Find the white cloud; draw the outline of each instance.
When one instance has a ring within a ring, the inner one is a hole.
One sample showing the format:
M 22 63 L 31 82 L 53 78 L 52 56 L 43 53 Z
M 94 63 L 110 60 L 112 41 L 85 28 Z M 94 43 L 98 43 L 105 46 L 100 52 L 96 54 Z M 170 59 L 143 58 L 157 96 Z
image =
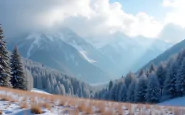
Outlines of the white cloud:
M 171 8 L 171 11 L 167 13 L 164 20 L 165 24 L 172 23 L 179 25 L 182 27 L 185 27 L 185 16 L 184 14 L 185 10 L 185 6 L 184 8 L 185 4 L 185 0 L 163 0 L 163 6 L 169 8 Z
M 111 3 L 107 0 L 54 0 L 56 1 L 50 0 L 26 0 L 28 1 L 22 0 L 17 0 L 16 2 L 10 1 L 12 2 L 6 2 L 1 1 L 2 7 L 0 7 L 0 13 L 4 13 L 7 14 L 0 18 L 4 18 L 4 22 L 8 23 L 6 19 L 9 19 L 9 22 L 16 23 L 15 26 L 20 26 L 24 28 L 28 25 L 28 28 L 47 28 L 54 27 L 59 25 L 63 25 L 68 27 L 72 29 L 80 35 L 84 37 L 95 35 L 99 35 L 104 34 L 113 33 L 117 31 L 125 33 L 126 35 L 133 36 L 142 35 L 146 37 L 155 37 L 159 33 L 163 26 L 153 17 L 141 12 L 136 15 L 129 14 L 124 11 L 121 4 L 117 2 Z M 9 10 L 12 10 L 11 14 L 15 15 L 7 15 Z M 3 6 L 6 8 L 3 10 Z M 16 16 L 17 20 L 14 20 Z M 21 20 L 21 22 L 17 21 Z M 19 14 L 17 15 L 14 14 Z

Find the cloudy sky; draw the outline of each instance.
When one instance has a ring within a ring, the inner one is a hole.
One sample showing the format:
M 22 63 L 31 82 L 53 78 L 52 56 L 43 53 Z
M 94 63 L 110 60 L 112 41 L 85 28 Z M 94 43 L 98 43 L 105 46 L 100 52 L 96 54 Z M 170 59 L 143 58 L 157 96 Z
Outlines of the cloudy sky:
M 96 36 L 112 34 L 117 32 L 121 32 L 129 36 L 142 36 L 153 39 L 160 39 L 174 43 L 175 43 L 185 38 L 185 29 L 184 31 L 185 23 L 185 0 L 0 0 L 0 22 L 4 29 L 6 35 L 9 36 L 19 34 L 28 31 L 49 29 L 56 28 L 63 26 L 70 28 L 76 32 L 79 35 L 85 38 L 89 38 L 91 36 Z

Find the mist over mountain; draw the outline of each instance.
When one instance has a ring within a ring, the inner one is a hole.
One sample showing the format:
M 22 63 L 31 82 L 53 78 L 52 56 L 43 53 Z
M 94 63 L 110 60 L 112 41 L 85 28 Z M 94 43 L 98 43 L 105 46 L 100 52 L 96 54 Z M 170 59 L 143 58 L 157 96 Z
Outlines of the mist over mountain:
M 129 37 L 121 33 L 116 33 L 108 37 L 109 41 L 100 47 L 95 43 L 79 36 L 75 32 L 68 28 L 63 28 L 58 31 L 42 31 L 26 33 L 19 36 L 14 37 L 10 37 L 7 39 L 8 45 L 8 49 L 11 50 L 16 44 L 19 49 L 22 56 L 29 59 L 39 62 L 47 66 L 69 74 L 89 83 L 99 83 L 106 82 L 112 79 L 118 78 L 123 75 L 124 75 L 130 71 L 136 71 L 145 64 L 171 46 L 172 44 L 158 40 L 150 39 L 141 36 L 137 37 Z
M 107 58 L 105 58 L 101 59 L 101 56 L 93 47 L 71 31 L 67 29 L 63 30 L 59 33 L 37 33 L 27 34 L 18 38 L 14 38 L 8 39 L 8 45 L 9 49 L 12 49 L 12 46 L 16 45 L 19 47 L 20 53 L 24 56 L 22 57 L 28 58 L 41 63 L 45 65 L 59 70 L 82 79 L 84 81 L 91 83 L 101 82 L 105 82 L 106 80 L 110 79 L 110 76 L 105 72 L 101 69 L 92 63 L 96 62 L 96 61 L 103 60 Z M 88 53 L 93 53 L 90 55 L 86 54 Z M 95 57 L 90 57 L 92 55 L 96 57 L 94 58 Z

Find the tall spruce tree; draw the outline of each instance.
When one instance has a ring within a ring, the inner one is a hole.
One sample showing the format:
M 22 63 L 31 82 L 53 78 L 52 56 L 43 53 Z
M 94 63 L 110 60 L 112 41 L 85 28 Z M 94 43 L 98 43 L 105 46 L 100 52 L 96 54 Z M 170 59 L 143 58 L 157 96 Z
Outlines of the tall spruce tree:
M 184 96 L 185 94 L 185 58 L 184 58 L 181 66 L 180 67 L 179 71 L 178 72 L 176 82 L 176 86 L 177 96 Z
M 149 68 L 146 72 L 146 76 L 149 77 L 152 72 L 156 72 L 157 69 L 155 65 L 152 63 Z
M 162 97 L 164 89 L 164 84 L 166 77 L 166 67 L 164 63 L 160 63 L 160 64 L 156 72 L 156 74 L 158 78 L 160 86 L 160 91 Z
M 170 60 L 168 66 L 169 64 L 169 67 L 167 71 L 166 77 L 164 85 L 164 90 L 163 99 L 161 100 L 165 100 L 175 98 L 177 94 L 176 89 L 177 72 L 177 63 L 174 62 L 176 61 Z
M 26 90 L 28 89 L 27 86 L 27 82 L 26 77 L 24 73 L 23 67 L 21 61 L 21 60 L 17 47 L 15 47 L 12 53 L 10 63 L 11 61 L 11 69 L 12 77 L 11 81 L 13 88 L 18 89 Z
M 147 78 L 145 73 L 143 73 L 143 75 L 139 77 L 138 83 L 136 85 L 135 94 L 134 92 L 135 96 L 135 102 L 138 103 L 145 103 L 146 101 L 146 97 L 144 96 L 146 96 L 147 82 Z
M 129 86 L 129 89 L 128 87 L 126 98 L 127 96 L 127 102 L 131 102 L 134 103 L 135 101 L 135 99 L 134 94 L 135 96 L 134 92 L 135 94 L 135 89 L 136 83 L 137 83 L 135 78 L 134 78 Z
M 161 97 L 160 94 L 160 87 L 158 79 L 154 72 L 152 72 L 148 78 L 147 87 L 146 97 L 146 101 L 149 103 L 158 103 L 159 102 Z
M 119 90 L 118 101 L 125 102 L 126 102 L 126 98 L 127 100 L 126 96 L 126 92 L 127 92 L 125 83 L 122 83 L 121 89 Z
M 125 84 L 127 89 L 128 89 L 130 84 L 131 84 L 132 81 L 135 76 L 132 72 L 130 72 L 126 75 L 125 80 Z
M 0 27 L 0 86 L 7 87 L 12 87 L 10 80 L 11 79 L 10 66 L 9 62 L 8 51 L 6 49 L 6 42 L 4 41 L 3 30 L 1 27 L 1 24 Z

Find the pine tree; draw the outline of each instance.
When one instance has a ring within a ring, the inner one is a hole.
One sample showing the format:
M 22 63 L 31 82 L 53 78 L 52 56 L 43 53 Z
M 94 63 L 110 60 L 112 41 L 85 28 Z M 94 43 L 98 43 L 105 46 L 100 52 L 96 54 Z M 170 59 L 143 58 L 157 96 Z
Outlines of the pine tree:
M 176 86 L 177 72 L 177 64 L 172 60 L 170 60 L 168 66 L 169 64 L 169 67 L 166 74 L 166 77 L 164 85 L 164 92 L 162 101 L 163 100 L 171 99 L 175 97 L 176 97 Z
M 146 97 L 144 96 L 146 96 L 147 82 L 147 78 L 145 74 L 143 73 L 144 74 L 140 77 L 139 78 L 138 83 L 136 85 L 135 94 L 134 92 L 135 96 L 135 102 L 138 103 L 145 103 L 146 101 Z
M 126 90 L 127 92 L 125 83 L 123 83 L 119 92 L 118 98 L 120 98 L 118 100 L 122 102 L 126 102 L 126 98 L 127 100 L 126 95 Z
M 157 69 L 155 65 L 153 63 L 149 66 L 151 67 L 146 71 L 146 76 L 149 77 L 152 72 L 156 72 Z
M 1 24 L 0 27 L 0 86 L 7 87 L 12 87 L 10 80 L 11 80 L 10 66 L 9 62 L 8 51 L 6 49 L 6 42 L 2 39 L 4 39 L 3 33 L 3 29 L 1 28 Z
M 13 88 L 18 89 L 26 90 L 28 89 L 27 86 L 27 80 L 25 75 L 24 72 L 21 60 L 21 58 L 18 51 L 17 47 L 15 47 L 12 53 L 10 63 L 11 61 L 11 69 L 12 77 L 11 81 Z
M 131 83 L 127 91 L 127 102 L 135 102 L 135 97 L 134 96 L 136 83 L 136 79 L 134 78 Z
M 146 101 L 149 103 L 158 103 L 159 102 L 161 97 L 160 94 L 160 88 L 158 79 L 154 72 L 152 72 L 148 78 L 147 87 L 146 97 Z
M 133 73 L 129 72 L 125 78 L 125 84 L 127 89 L 128 89 L 130 84 L 131 84 L 132 81 L 135 76 Z
M 163 94 L 164 84 L 166 77 L 166 68 L 164 63 L 160 63 L 160 64 L 157 70 L 156 74 L 158 78 L 160 86 L 160 91 L 162 97 Z
M 110 90 L 111 89 L 113 85 L 113 81 L 111 80 L 109 83 L 109 92 Z
M 176 87 L 177 95 L 180 96 L 184 96 L 185 94 L 185 58 L 184 58 L 181 66 L 180 67 L 180 68 L 177 75 L 176 83 Z
M 143 75 L 144 74 L 146 74 L 144 70 L 143 69 L 139 72 L 138 77 L 139 77 Z
M 110 91 L 110 100 L 116 101 L 117 99 L 118 94 L 117 96 L 117 90 L 118 86 L 117 83 L 114 83 L 114 84 Z

